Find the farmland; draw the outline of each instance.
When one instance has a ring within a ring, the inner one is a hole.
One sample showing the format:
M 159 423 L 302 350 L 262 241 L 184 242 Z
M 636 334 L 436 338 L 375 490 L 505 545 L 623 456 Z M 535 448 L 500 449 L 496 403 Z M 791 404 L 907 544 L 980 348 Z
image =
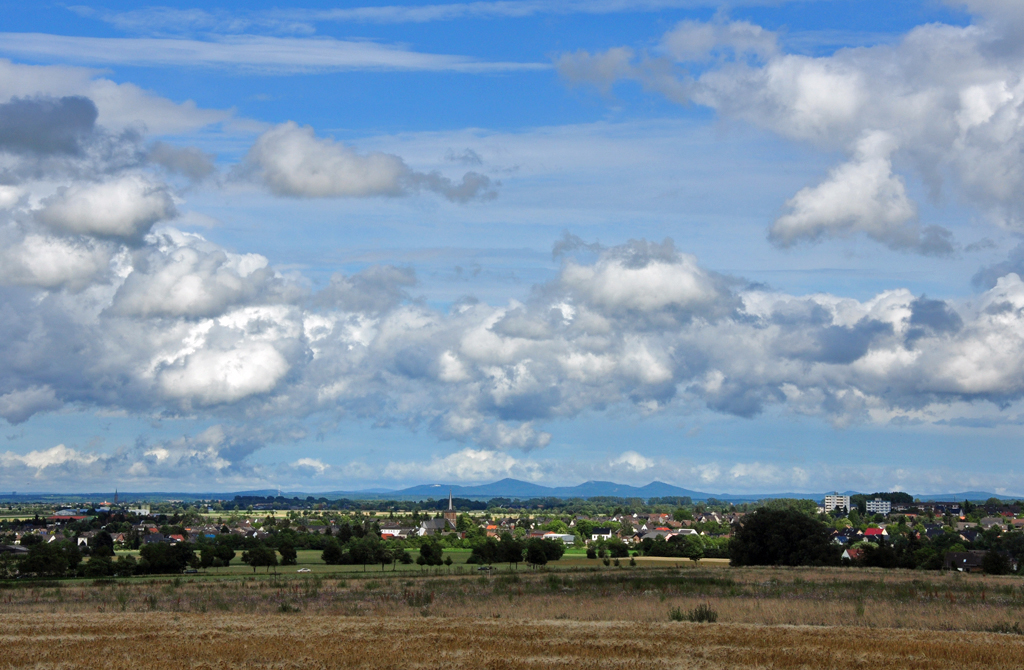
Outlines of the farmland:
M 415 668 L 541 670 L 548 668 L 872 668 L 956 668 L 962 670 L 1018 667 L 1024 652 L 1024 638 L 992 634 L 939 633 L 905 630 L 878 631 L 868 628 L 766 627 L 737 624 L 694 624 L 511 620 L 421 617 L 397 620 L 379 616 L 334 618 L 303 614 L 252 616 L 151 613 L 140 615 L 72 615 L 64 617 L 0 615 L 5 647 L 0 667 L 68 668 L 101 667 L 113 670 L 146 670 L 159 667 L 234 668 L 256 667 L 293 668 Z
M 1024 587 L 1019 578 L 862 569 L 663 567 L 571 567 L 538 570 L 498 568 L 493 574 L 470 573 L 470 566 L 413 570 L 321 573 L 237 574 L 160 578 L 9 583 L 0 592 L 0 632 L 6 644 L 0 667 L 73 667 L 101 657 L 109 667 L 147 667 L 131 649 L 144 645 L 153 659 L 174 657 L 198 666 L 237 667 L 258 663 L 282 667 L 564 667 L 634 667 L 642 658 L 644 667 L 866 667 L 883 661 L 891 667 L 1019 667 L 1024 654 Z M 718 614 L 717 623 L 690 623 L 685 615 L 703 604 Z

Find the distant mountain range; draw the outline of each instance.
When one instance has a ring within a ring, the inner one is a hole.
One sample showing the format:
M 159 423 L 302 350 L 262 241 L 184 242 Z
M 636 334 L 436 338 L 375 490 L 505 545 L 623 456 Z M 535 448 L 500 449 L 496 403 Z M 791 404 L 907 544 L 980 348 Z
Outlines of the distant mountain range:
M 484 500 L 495 498 L 527 499 L 532 498 L 583 498 L 608 497 L 648 499 L 654 497 L 689 497 L 695 501 L 705 501 L 711 498 L 732 502 L 749 502 L 777 498 L 790 498 L 823 500 L 826 493 L 786 492 L 748 494 L 709 493 L 691 490 L 656 481 L 641 487 L 604 481 L 589 481 L 572 487 L 549 487 L 510 478 L 506 478 L 492 483 L 468 486 L 455 484 L 440 484 L 420 485 L 397 490 L 379 488 L 321 493 L 285 491 L 280 494 L 286 497 L 346 498 L 368 500 L 409 500 L 440 499 L 448 496 L 449 490 L 454 497 Z M 120 492 L 119 499 L 123 501 L 140 500 L 177 500 L 232 499 L 236 496 L 278 496 L 278 489 L 263 489 L 228 493 Z M 16 495 L 0 495 L 0 501 L 21 500 L 60 501 L 87 500 L 95 502 L 102 500 L 113 500 L 113 492 L 101 493 L 32 493 Z M 989 498 L 1020 499 L 1024 496 L 1009 496 L 980 491 L 925 495 L 916 496 L 923 501 L 946 500 L 964 500 L 983 501 Z M 855 495 L 858 491 L 844 491 L 843 495 Z

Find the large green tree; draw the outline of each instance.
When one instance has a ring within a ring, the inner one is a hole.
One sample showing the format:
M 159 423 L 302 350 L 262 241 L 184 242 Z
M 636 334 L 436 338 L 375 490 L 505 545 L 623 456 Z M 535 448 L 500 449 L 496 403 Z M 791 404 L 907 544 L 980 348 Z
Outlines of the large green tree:
M 730 543 L 730 562 L 733 566 L 756 565 L 838 565 L 841 552 L 832 541 L 830 526 L 794 508 L 773 509 L 761 508 L 746 516 Z
M 257 567 L 266 566 L 268 574 L 270 566 L 276 566 L 278 563 L 276 552 L 272 549 L 262 544 L 257 544 L 242 552 L 241 560 L 252 567 L 255 574 Z
M 56 543 L 52 542 L 32 545 L 26 557 L 20 561 L 19 573 L 31 573 L 39 576 L 54 577 L 62 576 L 69 568 L 69 562 L 65 551 Z

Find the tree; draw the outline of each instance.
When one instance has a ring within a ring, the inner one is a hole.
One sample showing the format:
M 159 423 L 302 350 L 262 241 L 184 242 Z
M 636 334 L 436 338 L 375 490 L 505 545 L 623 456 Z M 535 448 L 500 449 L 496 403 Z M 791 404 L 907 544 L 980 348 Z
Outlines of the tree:
M 474 541 L 471 555 L 466 563 L 475 564 L 490 564 L 497 561 L 499 554 L 499 548 L 497 540 L 492 537 L 485 537 Z
M 297 565 L 297 550 L 289 543 L 285 542 L 279 546 L 278 551 L 281 555 L 281 559 L 280 561 L 281 565 Z
M 353 564 L 359 564 L 363 565 L 364 572 L 368 563 L 373 563 L 377 562 L 376 546 L 374 546 L 372 536 L 365 536 L 358 539 L 350 541 L 347 546 L 350 559 Z
M 380 543 L 377 543 L 375 550 L 375 562 L 380 562 L 383 573 L 385 565 L 393 563 L 395 559 L 395 553 L 391 548 L 387 547 Z
M 62 576 L 69 569 L 69 563 L 64 551 L 55 543 L 40 543 L 30 547 L 27 555 L 21 562 L 19 566 L 19 572 L 36 574 L 37 576 L 56 577 Z
M 518 568 L 518 563 L 523 561 L 524 545 L 518 540 L 508 533 L 503 533 L 498 544 L 498 552 L 497 559 L 502 562 L 507 562 L 510 566 L 514 563 Z
M 683 555 L 692 561 L 696 562 L 704 557 L 704 547 L 703 542 L 699 536 L 695 535 L 689 535 L 685 537 L 683 548 Z
M 773 509 L 761 508 L 747 516 L 730 543 L 730 560 L 732 566 L 757 565 L 838 565 L 840 553 L 832 542 L 830 527 L 807 514 L 794 509 Z
M 321 555 L 321 559 L 328 565 L 337 565 L 342 563 L 343 553 L 338 543 L 332 539 L 326 543 Z
M 215 554 L 222 562 L 224 566 L 229 566 L 231 561 L 236 557 L 236 553 L 232 547 L 227 544 L 218 544 Z
M 569 532 L 568 526 L 562 521 L 556 519 L 541 526 L 540 529 L 552 532 L 564 534 Z
M 130 555 L 126 555 L 118 558 L 115 567 L 116 575 L 122 577 L 129 577 L 136 573 L 137 566 L 137 562 L 134 556 Z
M 628 547 L 620 539 L 615 538 L 606 542 L 605 547 L 612 558 L 623 558 L 628 557 L 629 553 Z
M 543 540 L 538 539 L 534 539 L 527 542 L 526 553 L 526 562 L 534 567 L 545 565 L 548 561 L 547 554 L 543 545 Z
M 14 555 L 10 553 L 4 552 L 0 554 L 0 579 L 6 579 L 14 577 L 16 573 L 18 562 Z
M 191 545 L 187 543 L 178 543 L 174 545 L 163 543 L 152 543 L 143 546 L 140 551 L 139 572 L 143 572 L 155 574 L 180 573 L 195 557 L 194 551 Z
M 443 550 L 439 543 L 435 540 L 428 540 L 421 543 L 420 552 L 420 557 L 425 561 L 420 565 L 439 566 L 443 563 Z
M 88 545 L 94 554 L 109 556 L 114 556 L 114 544 L 112 536 L 107 531 L 103 530 L 98 533 L 88 540 Z
M 241 560 L 252 567 L 255 574 L 257 567 L 266 566 L 268 574 L 269 572 L 269 567 L 278 565 L 278 559 L 275 551 L 262 544 L 257 544 L 242 553 Z
M 565 549 L 564 545 L 561 541 L 553 540 L 540 540 L 548 561 L 557 561 L 564 555 Z M 623 544 L 623 557 L 628 556 L 628 548 L 627 550 Z
M 985 574 L 998 575 L 1010 574 L 1011 570 L 1010 562 L 1006 555 L 991 548 L 983 557 L 981 566 Z
M 108 555 L 92 555 L 87 563 L 85 563 L 84 568 L 81 572 L 87 577 L 94 578 L 99 578 L 111 576 L 115 573 L 115 568 L 111 559 Z

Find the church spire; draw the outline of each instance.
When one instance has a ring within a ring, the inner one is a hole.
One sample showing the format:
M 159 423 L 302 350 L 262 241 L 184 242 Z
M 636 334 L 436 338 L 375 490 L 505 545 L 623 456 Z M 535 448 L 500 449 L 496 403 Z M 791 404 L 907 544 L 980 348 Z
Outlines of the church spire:
M 453 530 L 457 529 L 457 513 L 454 509 L 452 491 L 450 488 L 449 494 L 448 509 L 443 512 L 443 517 L 447 523 L 448 527 Z

